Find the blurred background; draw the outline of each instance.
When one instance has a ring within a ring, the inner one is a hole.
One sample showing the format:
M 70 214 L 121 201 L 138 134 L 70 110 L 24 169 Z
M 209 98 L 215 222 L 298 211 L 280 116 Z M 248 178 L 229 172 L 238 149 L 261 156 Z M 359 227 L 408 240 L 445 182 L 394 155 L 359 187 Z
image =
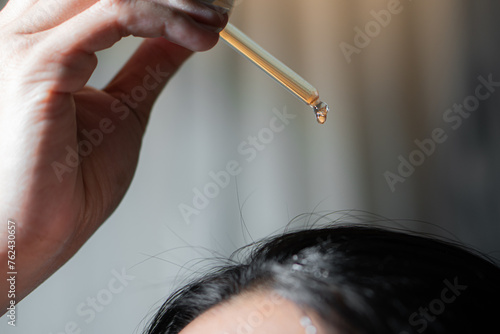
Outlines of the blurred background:
M 494 84 L 500 82 L 499 1 L 434 0 L 306 0 L 238 0 L 230 21 L 318 88 L 322 99 L 332 107 L 326 125 L 317 124 L 311 109 L 281 87 L 222 42 L 212 50 L 194 55 L 173 79 L 156 104 L 150 123 L 135 179 L 120 207 L 74 258 L 19 305 L 17 328 L 7 327 L 5 318 L 0 324 L 1 333 L 140 333 L 154 310 L 184 280 L 211 263 L 202 260 L 228 254 L 252 241 L 284 231 L 293 219 L 290 229 L 320 221 L 377 222 L 384 216 L 392 220 L 385 225 L 446 236 L 500 258 L 500 88 Z M 137 47 L 141 40 L 129 37 L 99 55 L 99 65 L 89 85 L 103 87 Z M 228 181 L 221 172 L 235 167 L 239 167 Z M 218 185 L 212 177 L 219 174 Z

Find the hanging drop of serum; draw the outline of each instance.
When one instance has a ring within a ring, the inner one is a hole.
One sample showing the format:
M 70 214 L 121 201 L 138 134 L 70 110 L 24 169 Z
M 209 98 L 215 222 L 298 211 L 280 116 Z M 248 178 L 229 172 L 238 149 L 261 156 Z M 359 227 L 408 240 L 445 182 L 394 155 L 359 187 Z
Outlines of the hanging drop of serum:
M 317 121 L 319 124 L 323 124 L 325 123 L 327 119 L 327 115 L 329 111 L 329 108 L 327 104 L 323 102 L 319 101 L 319 103 L 318 103 L 312 107 L 316 116 Z

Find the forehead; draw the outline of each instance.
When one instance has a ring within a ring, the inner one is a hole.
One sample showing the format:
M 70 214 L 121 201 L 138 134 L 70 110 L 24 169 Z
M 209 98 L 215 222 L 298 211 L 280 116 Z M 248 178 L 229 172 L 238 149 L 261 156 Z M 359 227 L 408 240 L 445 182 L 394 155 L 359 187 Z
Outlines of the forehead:
M 305 326 L 301 324 L 301 320 L 305 315 L 304 311 L 300 309 L 297 305 L 273 292 L 267 292 L 254 292 L 240 295 L 227 302 L 216 306 L 199 316 L 180 332 L 180 334 L 305 334 L 306 330 Z M 315 318 L 308 313 L 307 315 L 312 319 L 312 323 L 315 323 Z M 317 333 L 322 334 L 317 324 L 314 325 L 318 329 Z

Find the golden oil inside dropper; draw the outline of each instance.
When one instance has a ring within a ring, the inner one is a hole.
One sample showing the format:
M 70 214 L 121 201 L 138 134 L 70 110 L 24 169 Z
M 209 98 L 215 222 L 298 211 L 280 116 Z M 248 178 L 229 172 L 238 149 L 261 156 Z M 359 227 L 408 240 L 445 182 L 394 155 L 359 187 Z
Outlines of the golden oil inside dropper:
M 319 95 L 317 89 L 284 64 L 269 53 L 231 24 L 228 24 L 224 30 L 220 33 L 220 37 L 231 46 L 273 78 L 284 87 L 304 102 L 313 108 L 318 123 L 325 124 L 329 109 L 328 105 L 319 100 Z

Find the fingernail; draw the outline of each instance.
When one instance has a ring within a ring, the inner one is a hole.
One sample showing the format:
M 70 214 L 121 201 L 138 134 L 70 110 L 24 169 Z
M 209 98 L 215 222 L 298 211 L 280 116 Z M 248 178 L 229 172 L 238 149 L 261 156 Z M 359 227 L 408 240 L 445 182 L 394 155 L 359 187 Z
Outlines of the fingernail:
M 202 3 L 213 10 L 214 10 L 222 14 L 224 14 L 228 13 L 231 9 L 233 4 L 233 0 L 197 0 Z
M 213 26 L 200 23 L 198 23 L 199 26 L 207 30 L 212 32 L 219 33 L 224 29 L 222 28 L 217 26 Z

